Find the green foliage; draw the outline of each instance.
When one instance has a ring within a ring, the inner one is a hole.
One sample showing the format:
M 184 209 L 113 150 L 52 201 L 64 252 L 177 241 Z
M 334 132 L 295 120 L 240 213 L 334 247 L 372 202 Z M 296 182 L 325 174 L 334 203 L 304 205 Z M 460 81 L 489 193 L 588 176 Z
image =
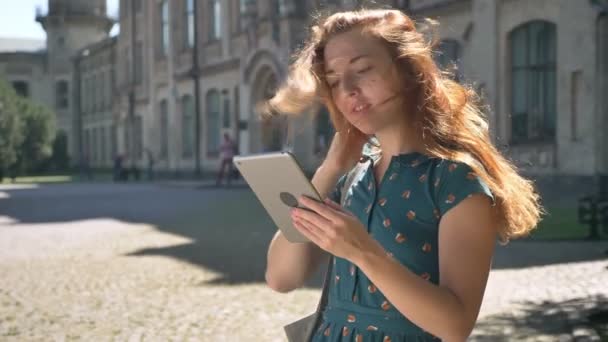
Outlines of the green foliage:
M 36 170 L 52 156 L 52 144 L 55 137 L 55 127 L 54 114 L 44 107 L 33 103 L 29 99 L 18 96 L 11 86 L 7 82 L 0 81 L 0 102 L 1 106 L 0 113 L 0 169 L 12 177 Z
M 0 179 L 17 160 L 17 155 L 18 149 L 23 140 L 23 136 L 22 121 L 18 112 L 19 108 L 18 104 L 19 100 L 18 96 L 10 85 L 0 80 Z

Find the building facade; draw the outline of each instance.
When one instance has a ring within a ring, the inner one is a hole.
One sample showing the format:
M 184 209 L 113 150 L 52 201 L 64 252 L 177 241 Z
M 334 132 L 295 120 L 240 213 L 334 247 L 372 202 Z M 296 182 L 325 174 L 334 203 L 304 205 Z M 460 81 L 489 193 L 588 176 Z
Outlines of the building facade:
M 352 9 L 370 2 L 353 0 L 121 0 L 120 5 L 120 34 L 112 40 L 106 40 L 105 18 L 92 25 L 88 37 L 98 37 L 95 44 L 74 51 L 90 53 L 77 59 L 81 85 L 74 101 L 80 105 L 73 112 L 80 149 L 100 167 L 111 167 L 111 157 L 120 154 L 132 165 L 143 167 L 152 159 L 157 170 L 168 173 L 192 174 L 196 171 L 213 172 L 219 167 L 219 147 L 224 133 L 230 134 L 237 143 L 240 153 L 246 154 L 290 148 L 308 170 L 316 168 L 332 134 L 326 109 L 315 107 L 297 117 L 262 120 L 254 114 L 255 104 L 270 97 L 284 78 L 291 55 L 305 39 L 311 15 L 318 10 Z M 488 115 L 495 143 L 525 171 L 542 179 L 594 179 L 599 174 L 608 174 L 608 138 L 603 132 L 608 126 L 608 13 L 608 0 L 571 1 L 563 0 L 375 0 L 376 5 L 402 9 L 416 18 L 431 17 L 440 22 L 437 61 L 441 66 L 457 65 L 457 79 L 474 85 L 491 109 Z M 36 64 L 58 49 L 54 47 L 31 57 L 31 76 L 50 74 L 44 87 L 60 89 L 57 85 L 69 74 L 58 62 Z M 59 14 L 51 9 L 40 20 L 48 29 L 47 45 L 62 41 L 51 28 L 52 17 Z M 57 92 L 42 97 L 53 106 L 61 98 Z M 11 81 L 19 67 L 8 62 Z M 0 55 L 0 61 L 21 58 L 13 55 Z M 99 95 L 107 85 L 112 87 L 109 95 Z M 32 84 L 31 93 L 44 92 Z M 91 101 L 107 100 L 110 102 L 91 105 Z M 74 36 L 79 30 L 75 25 L 70 31 Z M 88 88 L 90 83 L 106 85 Z M 99 82 L 99 77 L 112 79 Z M 93 76 L 106 73 L 114 76 Z
M 72 61 L 77 51 L 88 45 L 107 38 L 110 30 L 114 23 L 106 14 L 106 0 L 81 1 L 73 0 L 49 0 L 47 10 L 36 9 L 35 20 L 40 23 L 46 33 L 46 40 L 45 49 L 31 52 L 23 51 L 17 51 L 0 53 L 0 74 L 13 84 L 18 93 L 52 109 L 56 114 L 57 129 L 64 132 L 68 138 L 68 151 L 73 157 L 78 147 L 74 122 L 74 93 L 72 85 L 74 67 Z
M 492 133 L 496 143 L 521 169 L 535 178 L 545 198 L 558 200 L 567 191 L 573 197 L 594 192 L 600 186 L 607 186 L 608 164 L 608 144 L 604 132 L 608 126 L 608 46 L 608 1 L 537 0 L 533 1 L 512 0 L 494 1 L 482 0 L 460 1 L 414 0 L 409 2 L 411 11 L 420 15 L 436 18 L 441 22 L 440 35 L 451 47 L 448 51 L 456 61 L 466 81 L 473 82 L 482 93 L 492 109 L 489 116 Z

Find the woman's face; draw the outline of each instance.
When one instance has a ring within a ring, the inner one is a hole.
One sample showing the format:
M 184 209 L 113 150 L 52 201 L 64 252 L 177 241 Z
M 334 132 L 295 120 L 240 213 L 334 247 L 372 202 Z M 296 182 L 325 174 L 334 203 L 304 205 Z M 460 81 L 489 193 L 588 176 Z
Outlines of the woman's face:
M 364 34 L 358 29 L 353 29 L 330 38 L 325 48 L 324 55 L 325 74 L 333 100 L 338 109 L 350 123 L 364 133 L 371 135 L 404 119 L 403 106 L 403 86 L 398 76 L 397 68 L 387 48 L 380 40 Z

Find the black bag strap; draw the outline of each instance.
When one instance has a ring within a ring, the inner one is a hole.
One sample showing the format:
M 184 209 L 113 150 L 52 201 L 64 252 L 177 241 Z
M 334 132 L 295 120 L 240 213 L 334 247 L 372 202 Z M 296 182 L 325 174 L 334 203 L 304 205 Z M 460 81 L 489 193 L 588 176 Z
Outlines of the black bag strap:
M 327 305 L 328 299 L 329 285 L 331 281 L 330 277 L 331 277 L 334 261 L 334 256 L 330 254 L 326 273 L 324 278 L 324 282 L 321 297 L 317 308 L 317 312 L 322 312 Z M 344 184 L 341 190 L 340 204 L 343 205 L 346 197 L 345 194 L 352 184 L 356 175 L 358 174 L 362 167 L 364 167 L 367 160 L 362 158 L 361 162 L 357 163 L 357 165 L 348 173 Z

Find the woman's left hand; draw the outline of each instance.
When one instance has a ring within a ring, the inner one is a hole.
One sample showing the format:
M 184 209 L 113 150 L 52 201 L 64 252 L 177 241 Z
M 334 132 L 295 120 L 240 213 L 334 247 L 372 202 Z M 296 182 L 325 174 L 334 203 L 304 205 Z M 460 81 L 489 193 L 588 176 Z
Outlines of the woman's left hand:
M 323 203 L 322 203 L 303 196 L 298 201 L 309 210 L 296 208 L 292 209 L 292 217 L 295 227 L 305 236 L 314 243 L 324 250 L 334 255 L 356 263 L 354 259 L 362 254 L 361 252 L 382 249 L 378 242 L 371 237 L 361 222 L 352 214 L 343 210 L 341 206 L 327 198 Z

